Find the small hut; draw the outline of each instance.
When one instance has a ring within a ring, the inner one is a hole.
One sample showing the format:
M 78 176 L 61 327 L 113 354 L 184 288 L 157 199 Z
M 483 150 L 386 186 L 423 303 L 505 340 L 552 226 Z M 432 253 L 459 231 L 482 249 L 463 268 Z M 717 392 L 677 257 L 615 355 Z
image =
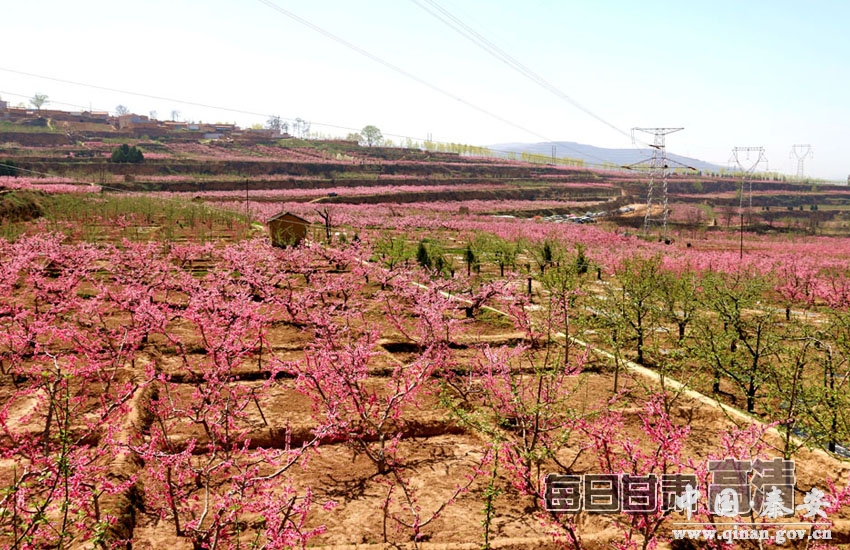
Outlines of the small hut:
M 266 221 L 273 246 L 284 247 L 298 244 L 307 236 L 307 229 L 311 224 L 309 221 L 288 212 L 281 212 Z

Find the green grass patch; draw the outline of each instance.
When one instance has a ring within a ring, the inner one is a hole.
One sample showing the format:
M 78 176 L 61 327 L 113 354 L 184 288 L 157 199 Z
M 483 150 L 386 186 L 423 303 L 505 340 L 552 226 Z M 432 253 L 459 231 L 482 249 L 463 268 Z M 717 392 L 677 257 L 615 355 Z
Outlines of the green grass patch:
M 43 133 L 54 134 L 63 133 L 62 131 L 54 127 L 40 126 L 33 126 L 23 125 L 7 121 L 0 121 L 0 133 L 23 133 L 38 134 Z
M 245 223 L 244 215 L 237 212 L 212 208 L 206 205 L 188 201 L 133 195 L 113 195 L 108 192 L 97 195 L 87 194 L 56 194 L 45 205 L 45 218 L 60 221 L 85 221 L 101 219 L 116 219 L 121 216 L 133 217 L 152 225 L 164 223 L 172 224 L 179 223 L 192 225 L 236 222 Z
M 294 138 L 289 139 L 281 139 L 276 142 L 277 147 L 284 148 L 317 148 L 316 143 L 309 140 Z
M 24 233 L 37 227 L 41 230 L 60 232 L 75 240 L 90 241 L 119 241 L 123 238 L 145 241 L 155 239 L 161 241 L 197 241 L 204 242 L 223 239 L 236 240 L 251 236 L 250 224 L 243 214 L 188 201 L 142 196 L 115 195 L 106 194 L 68 194 L 46 195 L 39 202 L 41 219 L 0 224 L 0 236 L 8 240 L 14 240 Z
M 507 329 L 514 329 L 515 327 L 512 320 L 508 317 L 500 314 L 488 309 L 483 308 L 476 313 L 476 319 L 498 328 Z

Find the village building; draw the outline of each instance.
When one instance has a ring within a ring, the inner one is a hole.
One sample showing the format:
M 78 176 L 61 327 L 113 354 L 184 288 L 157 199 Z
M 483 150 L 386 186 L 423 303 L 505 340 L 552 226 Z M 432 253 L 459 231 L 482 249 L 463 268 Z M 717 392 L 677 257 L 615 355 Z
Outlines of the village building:
M 266 220 L 267 225 L 273 246 L 284 247 L 298 244 L 306 237 L 308 227 L 312 224 L 309 221 L 288 212 L 282 212 Z
M 117 117 L 118 121 L 118 129 L 126 129 L 157 128 L 159 125 L 158 121 L 152 120 L 147 116 L 132 114 L 125 114 Z

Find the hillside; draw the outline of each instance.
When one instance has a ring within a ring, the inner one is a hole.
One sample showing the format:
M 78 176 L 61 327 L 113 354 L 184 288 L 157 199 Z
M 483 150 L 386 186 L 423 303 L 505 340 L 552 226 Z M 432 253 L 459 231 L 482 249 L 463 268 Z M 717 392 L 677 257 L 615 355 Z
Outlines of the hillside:
M 796 486 L 785 491 L 801 503 L 815 487 L 829 496 L 828 521 L 796 523 L 802 532 L 828 532 L 833 543 L 850 544 L 850 493 L 846 457 L 850 442 L 850 401 L 837 366 L 850 362 L 850 281 L 846 270 L 850 188 L 757 181 L 740 219 L 737 180 L 701 176 L 672 176 L 667 232 L 656 222 L 644 233 L 646 181 L 640 174 L 325 140 L 76 139 L 62 135 L 64 142 L 0 142 L 0 159 L 14 160 L 19 175 L 0 178 L 0 298 L 0 486 L 12 511 L 0 514 L 0 546 L 13 548 L 26 537 L 45 547 L 80 547 L 91 539 L 119 548 L 352 547 L 466 550 L 472 548 L 606 550 L 615 546 L 681 549 L 675 533 L 684 515 L 658 509 L 639 514 L 548 511 L 547 475 L 687 474 L 705 492 L 708 460 L 794 458 Z M 693 519 L 720 538 L 729 524 L 701 504 Z M 139 164 L 109 162 L 112 151 L 126 141 L 146 156 Z M 297 228 L 284 242 L 267 221 L 283 211 Z M 753 528 L 779 533 L 785 527 L 760 517 Z M 70 526 L 63 511 L 77 511 Z

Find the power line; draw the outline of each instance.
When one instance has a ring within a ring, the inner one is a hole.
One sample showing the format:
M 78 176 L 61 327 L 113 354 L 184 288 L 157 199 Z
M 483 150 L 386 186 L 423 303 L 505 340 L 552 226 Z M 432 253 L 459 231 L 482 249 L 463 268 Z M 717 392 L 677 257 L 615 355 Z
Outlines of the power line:
M 276 116 L 239 109 L 200 103 L 196 102 L 141 93 L 107 87 L 99 85 L 67 80 L 50 76 L 31 73 L 0 67 L 0 71 L 8 72 L 81 87 L 104 90 L 116 93 L 168 101 L 187 105 L 198 106 L 210 109 L 263 117 Z M 585 157 L 597 160 L 599 164 L 588 162 L 588 166 L 597 166 L 601 168 L 617 164 L 591 154 L 584 153 L 576 149 L 563 145 L 567 149 Z M 384 132 L 386 136 L 424 142 L 429 142 L 448 145 L 451 142 L 439 141 L 433 141 L 429 134 L 427 138 Z M 310 121 L 313 125 L 359 133 L 361 129 L 328 123 Z M 482 147 L 492 152 L 510 155 L 516 154 L 516 152 Z M 87 108 L 83 106 L 55 101 L 51 101 L 51 103 Z M 30 97 L 23 94 L 9 92 L 0 92 L 21 97 Z M 296 121 L 300 119 L 281 116 L 281 120 Z M 544 140 L 551 141 L 540 135 Z
M 434 0 L 410 0 L 431 15 L 463 36 L 480 48 L 506 65 L 586 114 L 624 136 L 631 139 L 630 134 L 595 113 L 574 99 L 521 62 L 500 48 L 494 43 L 476 31 L 462 20 L 448 11 Z M 423 2 L 429 5 L 434 9 L 429 9 Z
M 56 177 L 56 175 L 44 172 L 37 171 L 23 168 L 13 164 L 7 164 L 0 161 L 0 167 L 13 168 L 15 171 L 26 172 L 31 174 L 49 177 Z M 75 183 L 84 184 L 90 186 L 101 186 L 97 183 L 75 178 L 66 178 Z
M 297 22 L 357 53 L 397 73 L 479 112 L 497 120 L 548 142 L 553 142 L 554 140 L 514 122 L 462 98 L 459 96 L 429 82 L 414 74 L 392 63 L 301 17 L 292 12 L 281 7 L 269 0 L 257 0 L 261 3 Z M 604 163 L 608 162 L 607 160 L 564 146 L 569 149 Z
M 396 65 L 391 63 L 348 41 L 277 5 L 269 0 L 257 0 L 274 10 L 308 27 L 318 33 L 386 67 L 424 86 L 504 123 L 548 141 L 552 141 L 546 137 L 500 116 L 474 104 L 423 79 Z
M 46 80 L 82 87 L 103 90 L 110 92 L 173 102 L 185 105 L 197 106 L 215 110 L 232 112 L 246 115 L 263 117 L 278 116 L 227 107 L 211 105 L 173 98 L 167 98 L 159 96 L 106 87 L 98 85 L 73 81 L 0 67 L 0 71 L 9 72 Z M 450 142 L 434 141 L 429 137 L 425 138 L 392 133 L 388 132 L 382 132 L 389 137 L 409 139 L 417 141 L 427 141 L 435 143 L 447 144 Z M 362 129 L 328 123 L 309 121 L 314 125 L 353 132 L 358 132 Z M 89 107 L 50 100 L 51 103 L 87 109 Z M 24 94 L 0 91 L 0 94 L 12 95 L 26 98 L 31 97 Z M 281 120 L 298 121 L 299 117 L 290 117 L 280 116 Z M 492 151 L 510 154 L 514 152 L 489 149 Z
M 231 112 L 253 116 L 267 117 L 267 114 L 244 110 L 218 106 L 197 102 L 183 100 L 162 96 L 114 88 L 98 85 L 85 83 L 22 71 L 0 67 L 0 71 L 12 73 L 66 84 L 122 94 L 129 95 L 162 101 L 166 101 L 199 107 Z
M 75 104 L 59 102 L 57 101 L 48 101 L 48 103 L 59 105 L 62 105 L 70 107 L 74 107 L 84 109 L 88 109 L 88 107 Z M 5 91 L 0 90 L 0 94 L 11 96 L 19 97 L 28 99 L 32 96 Z
M 145 98 L 176 103 L 198 107 L 252 116 L 264 117 L 274 116 L 267 113 L 261 113 L 242 109 L 238 109 L 162 96 L 113 88 L 95 84 L 85 83 L 22 71 L 0 67 L 0 71 L 72 85 L 82 87 Z M 323 123 L 316 122 L 317 125 L 347 130 L 356 130 L 352 128 Z M 295 121 L 298 117 L 279 117 L 286 120 Z

